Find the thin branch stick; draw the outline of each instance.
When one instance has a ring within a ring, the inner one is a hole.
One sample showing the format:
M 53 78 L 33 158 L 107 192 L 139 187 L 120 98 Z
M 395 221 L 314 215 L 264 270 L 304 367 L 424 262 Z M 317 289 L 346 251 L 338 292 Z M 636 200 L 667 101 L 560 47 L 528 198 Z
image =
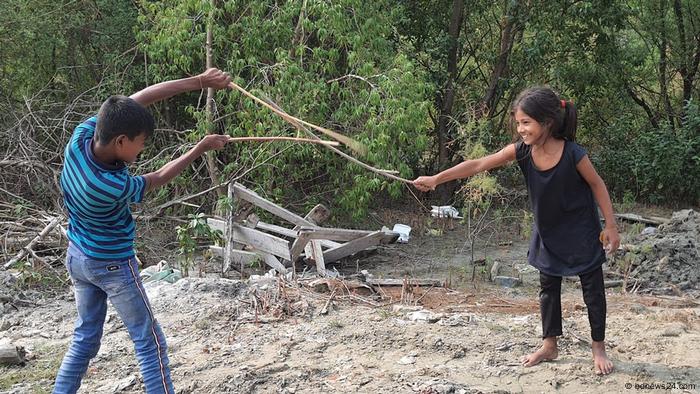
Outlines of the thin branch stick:
M 412 181 L 396 176 L 384 170 L 378 169 L 358 160 L 336 148 L 330 146 L 326 146 L 331 150 L 346 159 L 370 171 L 394 180 L 400 181 L 408 184 L 412 184 Z M 320 140 L 320 138 L 311 132 L 304 124 L 296 122 L 290 122 L 294 127 L 301 131 L 304 131 L 312 137 L 312 138 Z M 286 114 L 287 113 L 271 100 L 268 98 L 269 105 L 275 107 L 276 111 Z
M 243 88 L 233 82 L 231 82 L 229 86 L 239 91 L 248 97 L 272 111 L 281 117 L 286 121 L 291 124 L 299 123 L 312 128 L 337 140 L 346 145 L 361 155 L 366 154 L 366 147 L 358 141 L 334 131 L 315 125 L 290 115 L 273 107 L 269 104 L 255 96 Z
M 310 143 L 331 146 L 338 146 L 341 144 L 336 141 L 332 141 L 309 139 L 304 138 L 286 137 L 230 137 L 228 142 L 245 142 L 249 141 L 254 142 L 265 142 L 284 141 L 288 141 L 304 143 Z
M 229 183 L 237 181 L 258 167 L 288 150 L 292 146 L 289 146 L 282 149 L 278 152 L 270 156 L 258 164 L 248 169 L 239 175 L 230 177 L 229 179 L 225 181 L 199 192 L 182 197 L 165 203 L 153 208 L 154 216 L 160 213 L 164 209 L 183 202 L 200 196 L 208 193 L 211 191 L 227 186 Z
M 13 258 L 3 265 L 3 269 L 7 269 L 23 258 L 27 253 L 31 251 L 31 248 L 61 222 L 63 216 L 57 216 L 33 239 L 18 253 Z

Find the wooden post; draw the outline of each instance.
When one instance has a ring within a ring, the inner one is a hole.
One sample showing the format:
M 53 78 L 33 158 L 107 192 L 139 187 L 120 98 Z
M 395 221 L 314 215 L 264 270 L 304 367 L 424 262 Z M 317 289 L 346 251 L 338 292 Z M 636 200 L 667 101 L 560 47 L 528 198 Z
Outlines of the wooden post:
M 317 272 L 322 276 L 326 276 L 326 272 L 322 246 L 324 241 L 318 240 L 311 240 L 304 248 L 306 257 L 312 259 L 316 266 Z M 308 212 L 304 219 L 316 225 L 319 225 L 330 217 L 330 210 L 322 204 L 318 204 Z M 302 227 L 298 225 L 293 228 L 296 232 Z M 294 273 L 296 268 L 293 261 Z
M 233 230 L 232 231 L 234 220 L 235 208 L 234 191 L 233 184 L 229 182 L 227 196 L 231 206 L 226 215 L 226 225 L 224 230 L 225 234 L 224 239 L 223 271 L 224 273 L 230 270 L 233 259 L 232 255 L 232 251 L 234 247 Z M 241 273 L 243 272 L 242 261 L 241 263 Z

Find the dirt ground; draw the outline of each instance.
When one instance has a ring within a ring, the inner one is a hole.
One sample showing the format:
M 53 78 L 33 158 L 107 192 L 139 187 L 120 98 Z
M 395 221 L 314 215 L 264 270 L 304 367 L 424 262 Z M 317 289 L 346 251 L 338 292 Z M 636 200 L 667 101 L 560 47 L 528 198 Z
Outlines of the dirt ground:
M 541 339 L 536 274 L 525 263 L 527 244 L 521 237 L 495 235 L 478 242 L 473 264 L 464 226 L 456 225 L 454 230 L 418 231 L 408 243 L 382 247 L 376 253 L 352 258 L 335 268 L 354 284 L 353 276 L 365 270 L 377 278 L 435 278 L 447 283 L 449 287 L 384 287 L 377 293 L 352 285 L 333 290 L 313 285 L 312 277 L 295 282 L 264 276 L 243 280 L 213 277 L 186 278 L 172 284 L 157 282 L 146 285 L 154 311 L 167 337 L 173 380 L 179 393 L 497 393 L 562 392 L 567 393 L 700 392 L 700 301 L 695 293 L 687 291 L 669 295 L 636 295 L 615 286 L 608 289 L 607 349 L 615 365 L 615 373 L 598 377 L 593 370 L 586 308 L 574 278 L 563 281 L 564 335 L 559 339 L 560 358 L 528 369 L 519 363 L 522 356 L 537 349 Z M 30 355 L 26 366 L 0 367 L 0 393 L 49 393 L 55 372 L 70 341 L 75 311 L 69 288 L 56 297 L 33 300 L 36 304 L 5 308 L 0 318 L 0 339 L 24 347 Z M 143 393 L 133 347 L 122 324 L 110 306 L 101 350 L 89 369 L 80 393 Z M 519 277 L 523 284 L 515 287 L 501 287 L 487 280 L 495 260 L 502 265 L 498 275 Z

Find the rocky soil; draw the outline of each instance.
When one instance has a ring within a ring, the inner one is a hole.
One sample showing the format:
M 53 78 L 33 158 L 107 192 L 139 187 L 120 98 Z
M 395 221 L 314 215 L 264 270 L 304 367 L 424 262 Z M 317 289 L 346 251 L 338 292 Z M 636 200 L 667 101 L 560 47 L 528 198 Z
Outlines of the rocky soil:
M 350 260 L 337 267 L 347 281 L 316 281 L 310 276 L 295 282 L 271 276 L 256 276 L 244 281 L 214 277 L 182 279 L 174 283 L 154 282 L 146 285 L 154 311 L 167 337 L 173 380 L 179 393 L 479 393 L 562 392 L 571 393 L 700 392 L 700 302 L 698 296 L 698 214 L 692 211 L 675 215 L 671 223 L 638 238 L 625 237 L 625 244 L 637 245 L 634 253 L 628 248 L 610 262 L 608 280 L 626 282 L 608 289 L 607 344 L 617 371 L 607 376 L 597 376 L 593 371 L 586 309 L 575 279 L 565 279 L 563 294 L 564 328 L 559 359 L 529 368 L 521 366 L 520 357 L 538 348 L 541 332 L 535 275 L 524 264 L 525 241 L 480 249 L 487 261 L 471 264 L 460 229 L 440 237 L 423 235 L 412 238 L 408 244 L 389 246 L 372 255 Z M 53 297 L 13 290 L 11 275 L 0 273 L 3 297 L 0 301 L 0 341 L 25 348 L 28 360 L 23 366 L 0 366 L 0 393 L 50 393 L 53 377 L 70 340 L 75 312 L 70 288 Z M 102 347 L 83 381 L 81 393 L 143 393 L 133 347 L 119 318 L 110 307 Z M 355 275 L 365 269 L 377 277 L 433 277 L 450 283 L 450 288 L 438 287 L 397 286 L 371 290 Z M 495 261 L 502 265 L 498 274 L 519 278 L 520 286 L 504 287 L 488 281 Z

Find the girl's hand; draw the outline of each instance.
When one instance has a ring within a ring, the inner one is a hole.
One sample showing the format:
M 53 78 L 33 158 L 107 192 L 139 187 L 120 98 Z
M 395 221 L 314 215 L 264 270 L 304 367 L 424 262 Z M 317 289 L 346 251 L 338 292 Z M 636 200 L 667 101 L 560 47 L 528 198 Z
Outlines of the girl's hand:
M 197 76 L 200 82 L 201 88 L 206 88 L 223 89 L 227 88 L 230 82 L 231 82 L 231 78 L 229 74 L 220 70 L 216 68 L 210 68 Z
M 437 185 L 437 180 L 435 176 L 421 176 L 416 179 L 412 182 L 415 187 L 419 190 L 425 192 L 430 191 L 435 189 Z
M 611 254 L 616 251 L 619 247 L 620 243 L 620 237 L 618 231 L 616 227 L 607 227 L 600 233 L 600 240 L 607 254 Z
M 222 148 L 229 142 L 230 138 L 228 135 L 211 134 L 206 136 L 197 144 L 197 148 L 203 153 L 208 151 Z

